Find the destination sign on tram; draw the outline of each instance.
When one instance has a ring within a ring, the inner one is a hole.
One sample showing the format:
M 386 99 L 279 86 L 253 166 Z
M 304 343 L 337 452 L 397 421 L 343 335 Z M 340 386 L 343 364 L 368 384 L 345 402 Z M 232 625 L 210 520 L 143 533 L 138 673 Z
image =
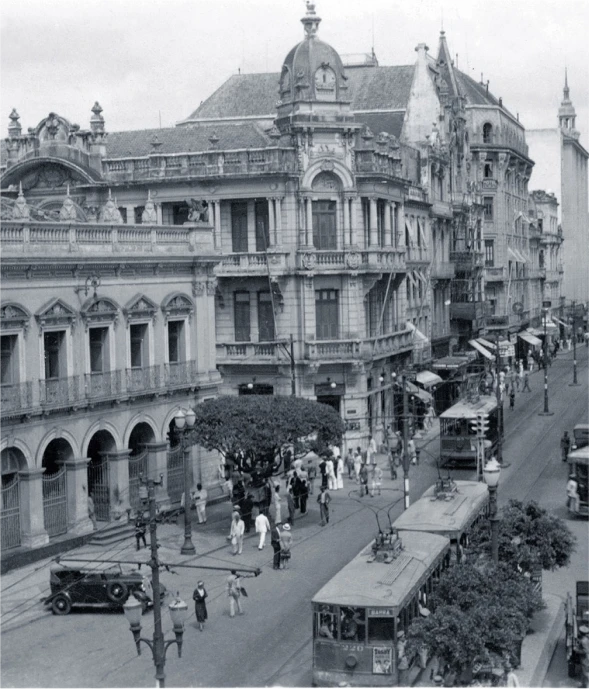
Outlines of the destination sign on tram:
M 377 607 L 375 608 L 367 608 L 367 612 L 368 616 L 377 617 L 393 617 L 394 613 L 393 609 L 389 607 Z

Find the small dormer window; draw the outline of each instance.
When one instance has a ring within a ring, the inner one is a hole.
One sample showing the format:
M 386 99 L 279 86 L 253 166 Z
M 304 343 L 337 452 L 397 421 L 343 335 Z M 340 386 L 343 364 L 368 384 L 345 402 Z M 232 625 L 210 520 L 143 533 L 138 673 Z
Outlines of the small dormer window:
M 492 143 L 492 124 L 487 122 L 483 126 L 483 143 Z

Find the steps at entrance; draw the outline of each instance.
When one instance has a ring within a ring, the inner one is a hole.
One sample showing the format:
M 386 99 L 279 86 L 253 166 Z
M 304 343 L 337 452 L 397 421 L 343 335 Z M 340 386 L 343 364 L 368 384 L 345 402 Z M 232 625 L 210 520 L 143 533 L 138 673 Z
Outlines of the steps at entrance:
M 128 539 L 134 535 L 134 525 L 126 521 L 116 521 L 99 527 L 92 537 L 89 541 L 89 545 L 100 546 L 108 546 Z

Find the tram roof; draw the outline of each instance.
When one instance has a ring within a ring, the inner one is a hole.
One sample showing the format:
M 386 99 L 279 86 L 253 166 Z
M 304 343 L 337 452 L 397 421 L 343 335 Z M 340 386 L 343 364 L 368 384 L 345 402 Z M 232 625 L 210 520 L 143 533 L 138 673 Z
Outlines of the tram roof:
M 412 531 L 422 531 L 438 533 L 452 539 L 460 536 L 473 522 L 488 502 L 489 498 L 489 493 L 485 483 L 470 481 L 454 481 L 458 491 L 450 494 L 449 499 L 436 499 L 435 494 L 435 485 L 427 489 L 421 497 L 400 515 L 394 523 L 395 528 Z
M 494 410 L 497 406 L 496 398 L 493 396 L 488 396 L 482 395 L 477 402 L 459 401 L 440 415 L 440 418 L 473 418 L 478 413 L 488 413 Z
M 448 539 L 438 535 L 429 533 L 417 534 L 400 530 L 399 535 L 403 544 L 403 550 L 390 564 L 375 561 L 368 563 L 368 558 L 372 551 L 372 541 L 351 561 L 345 566 L 313 596 L 312 602 L 320 604 L 370 607 L 374 606 L 399 607 L 421 586 L 438 560 L 450 546 Z
M 584 447 L 576 449 L 572 451 L 568 454 L 568 462 L 576 462 L 589 464 L 589 446 L 584 446 Z

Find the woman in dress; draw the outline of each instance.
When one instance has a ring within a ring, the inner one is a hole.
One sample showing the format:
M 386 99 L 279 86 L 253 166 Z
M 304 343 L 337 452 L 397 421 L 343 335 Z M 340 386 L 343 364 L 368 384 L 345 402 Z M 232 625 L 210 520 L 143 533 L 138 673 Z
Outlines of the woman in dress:
M 204 586 L 204 581 L 198 581 L 197 586 L 193 593 L 193 599 L 195 603 L 195 614 L 199 627 L 200 631 L 203 631 L 203 626 L 208 617 L 207 609 L 205 600 L 208 595 Z
M 344 489 L 343 479 L 344 467 L 344 461 L 340 455 L 337 460 L 337 468 L 338 466 L 336 484 L 338 489 Z

